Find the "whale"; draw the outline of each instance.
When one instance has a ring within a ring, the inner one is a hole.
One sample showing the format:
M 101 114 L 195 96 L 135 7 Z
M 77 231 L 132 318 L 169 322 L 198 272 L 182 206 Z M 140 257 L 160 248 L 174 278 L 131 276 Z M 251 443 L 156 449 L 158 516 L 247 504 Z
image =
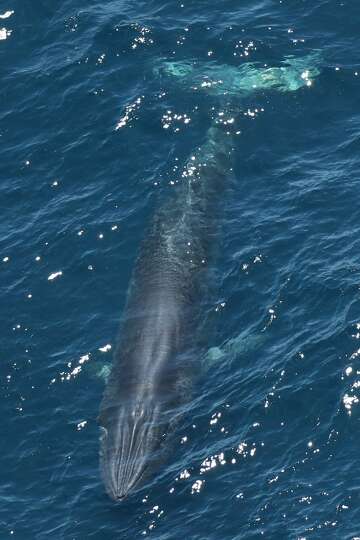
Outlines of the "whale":
M 155 214 L 142 243 L 132 276 L 113 363 L 101 403 L 98 421 L 100 428 L 100 469 L 107 494 L 115 501 L 121 501 L 142 485 L 153 472 L 164 457 L 167 439 L 174 430 L 182 408 L 189 398 L 196 373 L 197 328 L 199 324 L 199 311 L 205 292 L 206 273 L 216 228 L 216 207 L 231 168 L 232 138 L 221 126 L 212 125 L 208 130 L 204 143 L 190 157 L 172 194 Z
M 98 421 L 100 429 L 100 469 L 106 492 L 116 502 L 122 501 L 135 492 L 156 472 L 168 453 L 168 441 L 191 397 L 199 363 L 199 330 L 201 326 L 201 307 L 206 294 L 207 273 L 216 240 L 219 204 L 231 174 L 234 151 L 234 136 L 228 124 L 213 120 L 201 145 L 193 151 L 186 163 L 172 193 L 155 213 L 142 242 L 131 279 L 112 365 L 100 406 Z M 285 59 L 284 65 L 261 68 L 254 64 L 243 65 L 240 69 L 215 63 L 159 61 L 156 67 L 157 76 L 177 81 L 185 88 L 203 89 L 207 92 L 234 98 L 246 95 L 255 90 L 295 91 L 305 86 L 310 86 L 320 72 L 313 57 Z M 231 351 L 239 340 L 230 340 L 226 347 Z M 210 356 L 222 357 L 224 352 L 217 348 Z

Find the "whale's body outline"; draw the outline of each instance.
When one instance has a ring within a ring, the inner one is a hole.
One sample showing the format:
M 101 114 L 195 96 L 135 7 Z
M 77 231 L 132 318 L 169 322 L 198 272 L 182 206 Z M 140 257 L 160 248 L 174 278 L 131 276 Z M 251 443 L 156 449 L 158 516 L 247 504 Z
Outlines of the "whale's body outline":
M 230 172 L 233 139 L 225 126 L 214 123 L 208 130 L 205 142 L 188 161 L 175 195 L 156 212 L 141 248 L 131 282 L 121 330 L 121 338 L 114 354 L 113 365 L 100 407 L 99 422 L 102 433 L 100 439 L 100 461 L 103 480 L 108 495 L 116 501 L 121 500 L 140 486 L 144 479 L 153 471 L 163 453 L 164 441 L 176 423 L 179 407 L 190 396 L 196 357 L 193 353 L 196 343 L 197 311 L 201 305 L 203 279 L 214 233 L 214 216 L 217 204 Z M 184 88 L 199 89 L 218 96 L 247 95 L 255 90 L 295 91 L 305 86 L 310 86 L 319 73 L 320 54 L 314 53 L 302 58 L 290 57 L 279 67 L 259 69 L 255 64 L 245 64 L 239 69 L 214 63 L 196 63 L 189 61 L 166 61 L 156 65 L 156 74 L 182 83 Z

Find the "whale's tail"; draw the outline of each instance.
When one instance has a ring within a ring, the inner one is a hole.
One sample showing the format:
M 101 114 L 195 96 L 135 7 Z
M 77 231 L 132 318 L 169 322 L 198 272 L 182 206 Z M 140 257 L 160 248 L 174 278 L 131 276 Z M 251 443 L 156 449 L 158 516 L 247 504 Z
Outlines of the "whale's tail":
M 221 189 L 223 181 L 231 169 L 231 157 L 234 145 L 234 121 L 244 105 L 241 98 L 245 98 L 254 92 L 261 91 L 294 92 L 303 87 L 309 87 L 320 73 L 321 55 L 317 50 L 303 57 L 293 56 L 288 56 L 275 66 L 269 66 L 265 64 L 248 62 L 238 66 L 220 64 L 214 61 L 205 62 L 193 60 L 173 61 L 158 59 L 153 68 L 154 74 L 159 78 L 175 83 L 185 90 L 204 92 L 219 98 L 219 105 L 222 109 L 221 115 L 227 114 L 230 118 L 225 122 L 220 118 L 215 119 L 207 132 L 204 144 L 194 154 L 186 165 L 183 173 L 186 195 L 187 209 L 195 206 L 205 211 L 209 210 L 208 201 L 214 199 L 214 190 Z
M 311 86 L 316 78 L 320 73 L 321 55 L 317 50 L 303 57 L 287 56 L 276 66 L 270 66 L 266 64 L 249 62 L 238 66 L 220 64 L 214 61 L 206 62 L 193 60 L 175 61 L 167 61 L 161 60 L 157 61 L 154 67 L 154 72 L 158 77 L 176 81 L 182 84 L 185 89 L 202 92 L 218 96 L 229 96 L 244 97 L 256 91 L 269 90 L 275 90 L 281 92 L 291 92 L 307 86 Z

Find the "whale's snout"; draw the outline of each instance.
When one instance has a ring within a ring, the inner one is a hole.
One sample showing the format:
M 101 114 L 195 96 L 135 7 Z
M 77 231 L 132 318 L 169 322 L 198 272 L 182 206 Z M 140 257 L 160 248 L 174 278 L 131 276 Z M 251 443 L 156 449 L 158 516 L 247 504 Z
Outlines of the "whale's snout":
M 99 422 L 102 431 L 100 439 L 100 466 L 105 488 L 109 496 L 116 502 L 121 502 L 139 486 L 147 475 L 150 463 L 160 443 L 161 437 L 161 431 L 158 421 L 158 412 L 156 407 L 145 408 L 138 404 L 133 407 L 120 406 L 107 409 L 103 412 Z

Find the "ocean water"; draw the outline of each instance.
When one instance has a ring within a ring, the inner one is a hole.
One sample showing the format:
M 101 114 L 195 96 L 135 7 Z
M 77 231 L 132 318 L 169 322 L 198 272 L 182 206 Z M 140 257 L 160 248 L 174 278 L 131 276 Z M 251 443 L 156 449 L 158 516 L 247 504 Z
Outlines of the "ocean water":
M 185 0 L 37 2 L 6 0 L 0 9 L 0 244 L 1 338 L 0 389 L 1 419 L 0 458 L 0 539 L 121 540 L 147 537 L 160 540 L 351 539 L 360 538 L 360 236 L 360 118 L 359 3 L 354 0 L 226 0 L 219 2 Z M 171 192 L 189 155 L 203 142 L 212 121 L 231 120 L 236 160 L 221 202 L 221 221 L 209 278 L 209 294 L 203 317 L 212 321 L 206 344 L 211 349 L 194 393 L 176 433 L 172 452 L 147 485 L 118 507 L 107 498 L 99 475 L 97 414 L 105 383 L 98 372 L 111 361 L 132 269 L 151 216 Z M 153 65 L 167 61 L 191 61 L 240 69 L 246 64 L 277 66 L 288 56 L 305 57 L 317 52 L 319 73 L 310 84 L 295 91 L 260 90 L 231 96 L 231 108 L 225 98 L 158 75 Z M 217 359 L 217 346 L 227 351 Z

